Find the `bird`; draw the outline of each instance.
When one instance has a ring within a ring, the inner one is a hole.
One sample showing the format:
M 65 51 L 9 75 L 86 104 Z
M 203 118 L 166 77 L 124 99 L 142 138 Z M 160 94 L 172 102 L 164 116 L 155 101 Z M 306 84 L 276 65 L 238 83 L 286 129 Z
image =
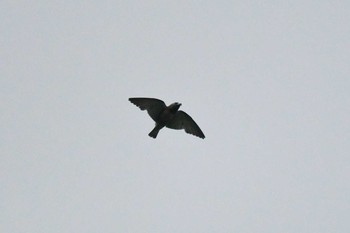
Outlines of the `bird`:
M 156 138 L 160 130 L 165 127 L 178 130 L 184 129 L 186 133 L 191 134 L 200 138 L 204 139 L 205 135 L 197 124 L 186 112 L 179 110 L 181 103 L 175 102 L 168 106 L 161 100 L 155 98 L 139 97 L 133 97 L 128 100 L 142 110 L 147 110 L 149 115 L 155 122 L 155 126 L 151 132 L 148 135 L 153 138 Z

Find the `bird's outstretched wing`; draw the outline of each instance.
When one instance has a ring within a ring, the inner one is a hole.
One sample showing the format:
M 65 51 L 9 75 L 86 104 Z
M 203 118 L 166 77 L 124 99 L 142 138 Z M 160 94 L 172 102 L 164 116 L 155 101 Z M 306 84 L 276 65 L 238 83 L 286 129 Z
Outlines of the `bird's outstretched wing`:
M 180 111 L 177 112 L 175 116 L 166 126 L 167 127 L 173 129 L 184 129 L 186 133 L 188 133 L 194 135 L 203 139 L 205 138 L 205 136 L 199 127 L 193 119 L 186 113 L 180 110 Z
M 137 106 L 142 110 L 147 110 L 147 111 L 151 118 L 155 121 L 157 121 L 159 115 L 166 107 L 165 103 L 161 100 L 153 98 L 129 98 L 129 101 Z

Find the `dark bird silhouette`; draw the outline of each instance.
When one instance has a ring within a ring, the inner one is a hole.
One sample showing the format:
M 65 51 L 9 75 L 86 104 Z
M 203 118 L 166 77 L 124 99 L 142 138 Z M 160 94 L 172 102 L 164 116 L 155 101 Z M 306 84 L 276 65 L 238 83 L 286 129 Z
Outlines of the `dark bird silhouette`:
M 129 98 L 129 101 L 137 106 L 142 110 L 147 110 L 149 115 L 155 122 L 155 127 L 148 135 L 153 138 L 157 137 L 159 131 L 164 127 L 175 129 L 184 129 L 186 133 L 194 135 L 203 139 L 205 138 L 205 136 L 199 127 L 196 123 L 188 114 L 183 111 L 179 110 L 181 104 L 176 102 L 168 106 L 161 100 L 153 98 Z

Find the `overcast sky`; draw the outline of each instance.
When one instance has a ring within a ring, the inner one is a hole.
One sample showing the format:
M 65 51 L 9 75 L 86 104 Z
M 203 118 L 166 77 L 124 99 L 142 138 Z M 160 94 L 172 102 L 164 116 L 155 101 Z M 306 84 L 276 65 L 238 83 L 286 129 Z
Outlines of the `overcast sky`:
M 0 230 L 5 233 L 120 233 L 182 233 L 186 232 L 219 233 L 309 233 L 350 232 L 350 37 L 350 1 L 275 1 L 1 1 L 0 6 L 0 183 Z M 155 124 L 150 117 L 128 101 L 129 97 L 157 97 L 168 103 L 181 102 L 181 108 L 193 117 L 206 135 L 204 140 L 180 131 L 162 129 L 156 140 L 147 136 Z

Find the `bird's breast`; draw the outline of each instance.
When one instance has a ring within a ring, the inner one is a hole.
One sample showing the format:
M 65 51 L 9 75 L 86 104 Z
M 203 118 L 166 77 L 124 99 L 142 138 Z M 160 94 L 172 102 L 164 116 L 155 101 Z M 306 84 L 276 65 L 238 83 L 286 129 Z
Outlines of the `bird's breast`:
M 167 109 L 163 111 L 160 115 L 159 119 L 162 123 L 166 123 L 170 121 L 174 118 L 175 114 L 171 112 Z

